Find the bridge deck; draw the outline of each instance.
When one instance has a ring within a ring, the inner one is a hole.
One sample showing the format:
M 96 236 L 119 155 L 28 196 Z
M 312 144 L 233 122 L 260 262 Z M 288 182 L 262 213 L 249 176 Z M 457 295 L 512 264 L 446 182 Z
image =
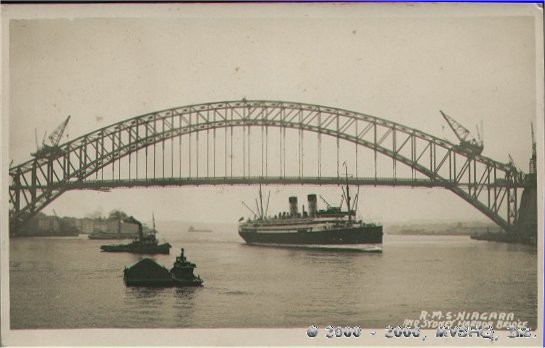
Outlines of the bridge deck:
M 348 184 L 352 186 L 381 186 L 422 187 L 431 188 L 435 187 L 448 188 L 456 186 L 467 187 L 476 184 L 424 179 L 386 178 L 379 177 L 375 178 L 356 178 L 330 177 L 297 177 L 293 176 L 279 177 L 263 177 L 255 176 L 249 177 L 237 176 L 229 177 L 204 177 L 196 178 L 192 177 L 166 178 L 153 178 L 102 180 L 89 180 L 64 183 L 61 185 L 63 189 L 70 190 L 95 190 L 115 188 L 148 187 L 187 186 L 208 186 L 231 185 L 299 185 L 322 186 L 335 186 Z M 494 184 L 490 184 L 491 187 L 506 187 L 510 184 L 505 181 L 499 181 Z M 22 189 L 27 188 L 23 185 L 17 186 L 11 185 L 12 189 Z

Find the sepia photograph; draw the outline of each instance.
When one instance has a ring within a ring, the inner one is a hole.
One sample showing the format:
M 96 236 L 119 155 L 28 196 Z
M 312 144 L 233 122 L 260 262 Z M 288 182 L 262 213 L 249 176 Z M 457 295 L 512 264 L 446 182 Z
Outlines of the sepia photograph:
M 535 4 L 300 3 L 296 4 L 202 4 L 67 4 L 2 5 L 1 228 L 1 344 L 8 346 L 161 346 L 450 345 L 542 346 L 543 342 L 544 120 L 543 7 Z

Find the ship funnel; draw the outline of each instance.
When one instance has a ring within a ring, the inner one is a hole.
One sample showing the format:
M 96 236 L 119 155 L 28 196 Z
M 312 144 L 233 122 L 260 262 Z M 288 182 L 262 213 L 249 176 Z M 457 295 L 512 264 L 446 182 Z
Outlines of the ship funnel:
M 290 216 L 297 216 L 298 214 L 298 205 L 297 198 L 296 196 L 292 196 L 290 197 L 289 198 L 289 202 Z
M 309 217 L 314 217 L 316 216 L 317 206 L 317 198 L 316 194 L 310 194 L 307 196 L 308 202 L 308 211 Z

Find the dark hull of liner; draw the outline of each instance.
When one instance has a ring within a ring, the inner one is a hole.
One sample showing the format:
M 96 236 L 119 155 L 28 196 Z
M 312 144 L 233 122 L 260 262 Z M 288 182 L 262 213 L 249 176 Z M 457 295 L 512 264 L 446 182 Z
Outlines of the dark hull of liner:
M 125 252 L 143 254 L 168 254 L 171 247 L 171 245 L 167 243 L 155 246 L 144 246 L 122 245 L 105 245 L 101 246 L 101 250 L 107 252 Z
M 255 228 L 239 228 L 239 235 L 249 244 L 293 245 L 334 245 L 367 244 L 381 244 L 383 235 L 382 226 L 366 226 L 362 227 L 342 228 L 319 231 L 301 231 L 296 233 L 290 232 L 274 232 L 270 233 L 266 232 L 257 232 Z

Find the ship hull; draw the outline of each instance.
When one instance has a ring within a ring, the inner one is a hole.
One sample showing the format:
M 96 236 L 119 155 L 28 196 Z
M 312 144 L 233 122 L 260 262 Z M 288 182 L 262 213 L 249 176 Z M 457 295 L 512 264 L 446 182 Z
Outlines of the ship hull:
M 101 246 L 101 250 L 107 252 L 125 252 L 143 254 L 168 254 L 171 247 L 171 245 L 167 243 L 162 244 L 155 246 L 144 246 L 122 245 L 105 245 Z
M 330 229 L 317 231 L 299 230 L 295 227 L 291 229 L 270 231 L 264 230 L 258 227 L 254 228 L 239 228 L 239 234 L 248 244 L 261 245 L 302 247 L 306 246 L 327 247 L 337 247 L 339 248 L 352 246 L 357 248 L 362 245 L 378 246 L 382 244 L 382 237 L 383 235 L 382 226 L 356 226 L 352 227 L 332 228 Z
M 172 280 L 174 285 L 177 286 L 202 286 L 203 281 L 199 278 L 194 277 L 190 279 L 185 279 L 177 278 L 173 277 Z
M 197 287 L 202 286 L 203 280 L 195 278 L 193 279 L 148 279 L 144 278 L 140 279 L 131 279 L 125 278 L 124 281 L 127 286 L 154 287 L 174 287 L 178 286 L 187 287 Z
M 89 233 L 88 238 L 94 240 L 122 240 L 133 239 L 137 237 L 139 235 L 136 233 L 131 234 L 115 233 L 110 233 L 104 232 L 106 233 L 96 233 L 90 234 Z

